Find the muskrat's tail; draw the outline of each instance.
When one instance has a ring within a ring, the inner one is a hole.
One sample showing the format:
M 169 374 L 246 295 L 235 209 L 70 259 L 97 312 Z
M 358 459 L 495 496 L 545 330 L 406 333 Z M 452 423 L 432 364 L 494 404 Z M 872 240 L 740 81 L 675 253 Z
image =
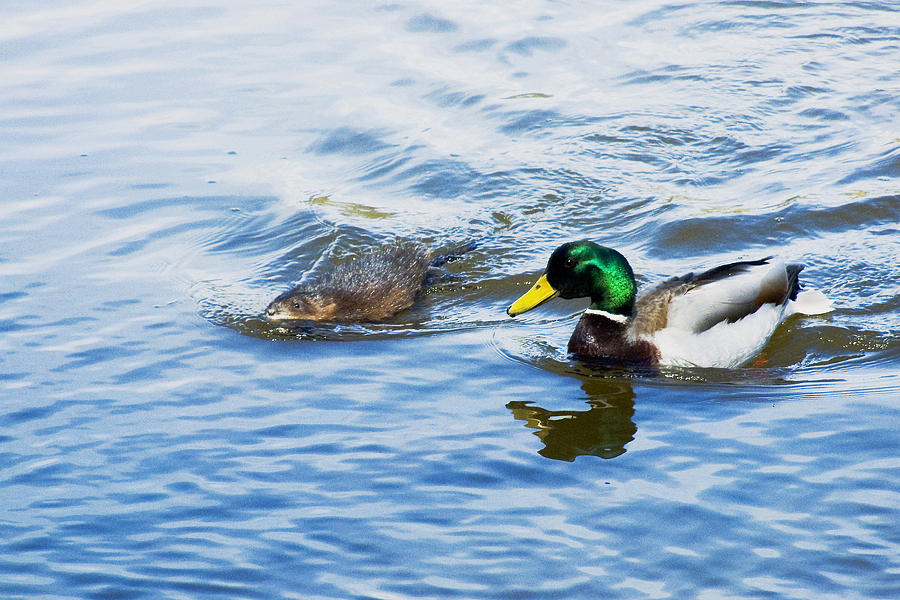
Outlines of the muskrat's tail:
M 481 241 L 471 241 L 453 249 L 447 253 L 436 256 L 431 259 L 430 267 L 440 267 L 446 263 L 461 259 L 463 255 L 478 247 L 480 245 Z

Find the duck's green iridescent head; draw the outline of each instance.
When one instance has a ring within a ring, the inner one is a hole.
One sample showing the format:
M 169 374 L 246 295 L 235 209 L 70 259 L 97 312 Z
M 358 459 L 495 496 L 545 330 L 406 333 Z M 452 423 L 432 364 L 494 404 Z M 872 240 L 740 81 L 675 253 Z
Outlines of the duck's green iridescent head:
M 563 244 L 552 253 L 544 274 L 529 291 L 511 305 L 506 312 L 511 316 L 523 313 L 558 295 L 564 298 L 590 297 L 592 302 L 589 308 L 626 316 L 631 316 L 636 294 L 636 286 L 632 269 L 626 259 L 617 251 L 585 240 Z

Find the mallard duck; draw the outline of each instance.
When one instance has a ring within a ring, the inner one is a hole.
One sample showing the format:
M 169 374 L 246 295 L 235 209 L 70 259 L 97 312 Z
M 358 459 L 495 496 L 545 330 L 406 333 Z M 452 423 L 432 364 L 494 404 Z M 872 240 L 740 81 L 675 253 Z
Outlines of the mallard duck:
M 476 245 L 472 243 L 457 248 L 447 255 L 432 256 L 423 245 L 415 242 L 399 242 L 394 245 L 380 248 L 353 260 L 327 267 L 308 280 L 276 297 L 266 308 L 266 317 L 271 320 L 299 320 L 341 322 L 374 322 L 386 320 L 412 305 L 426 284 L 430 269 L 473 249 Z
M 552 253 L 545 272 L 532 287 L 506 310 L 511 317 L 521 314 L 558 295 L 563 298 L 591 298 L 591 304 L 583 313 L 568 343 L 569 353 L 583 357 L 638 364 L 736 368 L 759 354 L 779 324 L 791 314 L 820 314 L 831 310 L 831 304 L 822 293 L 814 291 L 800 291 L 798 275 L 804 266 L 776 261 L 771 257 L 722 265 L 698 274 L 691 273 L 667 280 L 637 298 L 634 272 L 625 257 L 615 250 L 587 241 L 565 243 Z

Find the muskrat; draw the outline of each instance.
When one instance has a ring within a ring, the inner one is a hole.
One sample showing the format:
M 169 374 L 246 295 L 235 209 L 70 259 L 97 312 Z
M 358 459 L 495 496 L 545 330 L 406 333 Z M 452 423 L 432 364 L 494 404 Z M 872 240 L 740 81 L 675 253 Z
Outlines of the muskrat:
M 423 244 L 413 242 L 401 242 L 393 246 L 380 248 L 353 260 L 328 267 L 313 278 L 276 297 L 267 307 L 266 314 L 270 320 L 300 320 L 342 322 L 372 322 L 385 320 L 412 305 L 425 285 L 429 270 L 474 248 L 475 244 L 468 244 L 454 250 L 451 254 L 432 257 Z

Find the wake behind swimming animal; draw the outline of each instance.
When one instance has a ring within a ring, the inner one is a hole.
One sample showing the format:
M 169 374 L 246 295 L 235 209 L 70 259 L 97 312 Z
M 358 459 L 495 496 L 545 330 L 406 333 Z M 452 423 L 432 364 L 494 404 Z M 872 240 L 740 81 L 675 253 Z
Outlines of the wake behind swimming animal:
M 276 297 L 267 307 L 266 316 L 271 320 L 300 320 L 342 322 L 370 322 L 383 321 L 412 306 L 424 287 L 431 268 L 440 266 L 449 259 L 475 248 L 473 243 L 454 250 L 452 254 L 432 257 L 423 245 L 415 242 L 402 242 L 392 246 L 380 248 L 353 260 L 327 267 L 311 279 Z

